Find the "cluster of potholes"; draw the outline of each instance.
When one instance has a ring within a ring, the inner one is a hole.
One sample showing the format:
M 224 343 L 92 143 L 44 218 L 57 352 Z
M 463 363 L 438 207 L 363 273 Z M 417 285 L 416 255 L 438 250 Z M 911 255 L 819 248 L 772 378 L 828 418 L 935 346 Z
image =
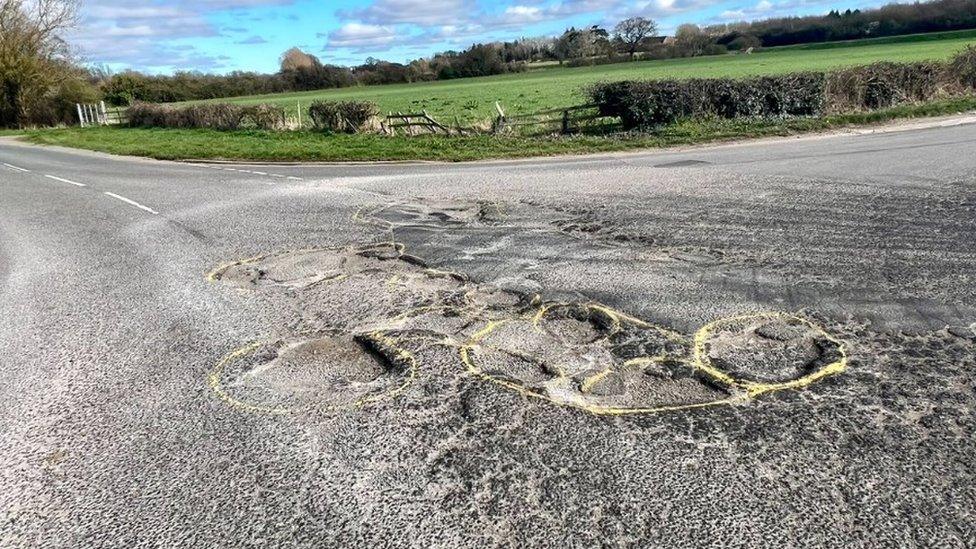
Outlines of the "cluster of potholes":
M 284 336 L 255 342 L 227 354 L 208 375 L 211 388 L 224 402 L 244 410 L 269 413 L 352 410 L 408 396 L 419 376 L 443 374 L 445 365 L 486 382 L 486 386 L 597 414 L 653 413 L 740 403 L 774 391 L 801 388 L 846 368 L 845 344 L 808 319 L 781 312 L 756 313 L 715 320 L 689 335 L 639 319 L 595 302 L 546 302 L 540 297 L 470 281 L 464 274 L 434 269 L 393 240 L 366 246 L 293 250 L 237 261 L 215 269 L 209 279 L 248 291 L 267 292 L 297 301 L 305 327 Z

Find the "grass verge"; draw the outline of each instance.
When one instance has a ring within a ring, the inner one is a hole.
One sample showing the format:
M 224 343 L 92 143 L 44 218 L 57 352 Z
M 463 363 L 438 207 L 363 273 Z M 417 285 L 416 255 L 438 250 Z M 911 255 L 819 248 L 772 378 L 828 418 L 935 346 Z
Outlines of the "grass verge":
M 652 134 L 631 134 L 600 136 L 549 137 L 483 136 L 455 137 L 392 137 L 372 135 L 329 135 L 311 132 L 222 131 L 206 130 L 115 128 L 75 128 L 27 131 L 24 138 L 32 143 L 64 146 L 117 154 L 149 157 L 158 159 L 270 161 L 333 161 L 422 160 L 455 161 L 594 153 L 665 147 L 747 138 L 789 135 L 880 123 L 894 120 L 937 116 L 976 110 L 976 95 L 915 105 L 906 105 L 877 111 L 810 118 L 745 120 L 703 120 L 683 121 L 663 128 Z

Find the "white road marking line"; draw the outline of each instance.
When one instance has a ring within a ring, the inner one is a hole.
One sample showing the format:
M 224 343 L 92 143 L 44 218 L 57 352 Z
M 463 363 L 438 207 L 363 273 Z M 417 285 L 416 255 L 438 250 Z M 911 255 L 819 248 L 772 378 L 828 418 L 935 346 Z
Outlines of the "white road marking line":
M 257 175 L 261 175 L 265 176 L 269 174 L 268 173 L 256 171 L 249 172 Z
M 301 181 L 302 179 L 303 178 L 292 176 L 287 176 L 288 179 Z
M 278 178 L 282 178 L 285 177 L 284 175 L 280 174 L 271 173 L 270 176 Z
M 23 172 L 29 172 L 30 170 L 16 166 L 7 163 L 3 163 L 4 166 L 11 169 Z
M 81 183 L 77 182 L 66 179 L 51 175 L 45 174 L 45 177 L 54 180 L 73 185 L 80 187 L 85 187 L 88 185 Z
M 109 196 L 134 206 L 150 213 L 154 215 L 158 215 L 158 212 L 152 209 L 127 198 L 110 192 L 104 192 L 105 195 Z

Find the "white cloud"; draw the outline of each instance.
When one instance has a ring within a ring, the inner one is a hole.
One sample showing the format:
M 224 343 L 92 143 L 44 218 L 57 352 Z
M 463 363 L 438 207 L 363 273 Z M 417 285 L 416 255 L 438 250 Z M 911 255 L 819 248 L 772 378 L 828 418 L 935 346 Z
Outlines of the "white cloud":
M 81 5 L 79 26 L 67 35 L 67 39 L 76 46 L 83 58 L 90 61 L 113 63 L 142 68 L 154 69 L 172 67 L 209 70 L 221 67 L 225 56 L 200 54 L 195 48 L 176 47 L 166 44 L 170 40 L 219 36 L 220 32 L 207 17 L 215 11 L 236 10 L 265 6 L 292 4 L 293 0 L 171 0 L 163 4 L 141 0 L 89 0 Z
M 377 0 L 372 4 L 364 9 L 338 11 L 336 15 L 345 20 L 354 20 L 364 23 L 384 26 L 388 25 L 409 24 L 421 26 L 453 25 L 476 19 L 479 14 L 473 2 L 466 2 L 462 0 Z
M 354 22 L 346 24 L 334 31 L 328 33 L 328 46 L 342 48 L 356 48 L 363 51 L 388 46 L 398 37 L 394 27 L 359 23 Z

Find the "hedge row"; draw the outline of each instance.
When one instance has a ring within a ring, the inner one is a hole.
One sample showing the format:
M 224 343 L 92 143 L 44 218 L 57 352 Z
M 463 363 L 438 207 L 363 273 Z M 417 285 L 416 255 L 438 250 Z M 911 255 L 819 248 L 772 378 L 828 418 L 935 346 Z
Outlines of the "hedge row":
M 378 106 L 374 103 L 366 101 L 313 101 L 310 105 L 308 114 L 314 128 L 322 131 L 355 133 L 375 129 L 379 126 L 376 118 L 379 113 Z
M 129 126 L 136 127 L 189 128 L 205 128 L 221 130 L 233 130 L 251 128 L 270 130 L 282 130 L 286 128 L 286 118 L 284 109 L 279 106 L 265 104 L 246 106 L 223 103 L 212 103 L 184 106 L 177 106 L 146 103 L 135 103 L 126 112 Z
M 186 106 L 180 106 L 146 103 L 136 103 L 127 110 L 128 124 L 133 127 L 192 128 L 204 128 L 222 130 L 234 130 L 252 128 L 271 130 L 283 130 L 288 128 L 284 107 L 266 104 L 246 106 L 223 103 L 208 103 Z M 308 116 L 314 128 L 322 131 L 354 133 L 378 128 L 377 117 L 379 110 L 373 102 L 349 101 L 336 102 L 330 101 L 313 101 L 308 110 Z
M 620 117 L 625 129 L 650 129 L 685 118 L 716 117 L 722 118 L 808 116 L 890 107 L 894 105 L 928 100 L 939 96 L 973 92 L 976 88 L 976 46 L 970 46 L 948 62 L 896 63 L 885 62 L 824 73 L 799 73 L 743 79 L 712 79 L 628 81 L 595 84 L 587 90 L 592 102 L 597 104 L 602 115 Z

